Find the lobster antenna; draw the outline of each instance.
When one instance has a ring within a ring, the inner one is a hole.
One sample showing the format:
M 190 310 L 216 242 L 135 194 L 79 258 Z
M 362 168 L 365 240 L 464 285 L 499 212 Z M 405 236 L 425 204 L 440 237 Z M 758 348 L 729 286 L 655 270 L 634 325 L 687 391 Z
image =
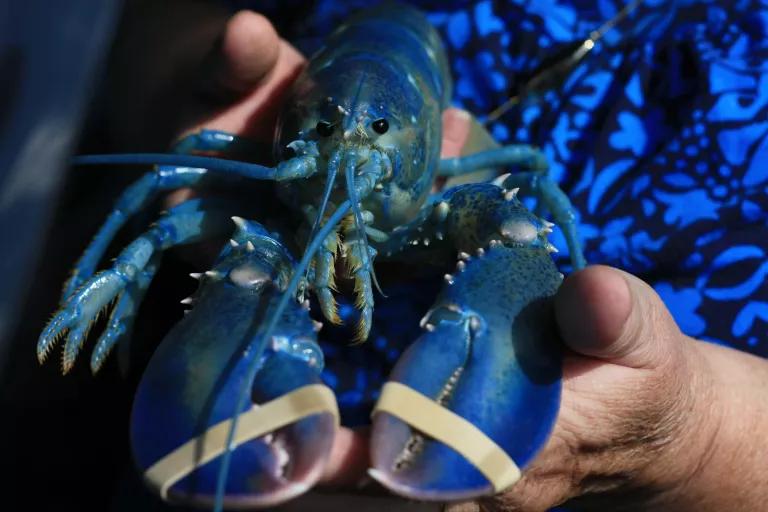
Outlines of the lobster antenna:
M 351 208 L 350 200 L 346 200 L 340 205 L 307 246 L 301 260 L 294 270 L 293 276 L 270 318 L 260 339 L 268 340 L 271 336 L 289 301 L 294 299 L 299 283 L 312 258 L 326 238 Z M 221 465 L 218 472 L 214 505 L 214 512 L 223 512 L 223 498 L 231 459 L 232 445 L 238 422 L 239 417 L 249 395 L 248 391 L 260 367 L 260 357 L 255 357 L 250 364 L 244 385 L 239 393 L 232 421 L 228 431 L 225 446 L 226 448 L 222 456 Z
M 125 154 L 102 154 L 75 156 L 72 161 L 74 165 L 167 165 L 181 167 L 200 168 L 242 176 L 250 179 L 265 180 L 274 180 L 277 173 L 277 168 L 264 166 L 256 164 L 211 157 L 192 155 L 183 155 L 160 153 L 129 153 Z
M 373 267 L 370 263 L 370 256 L 368 252 L 368 240 L 364 222 L 360 208 L 361 203 L 354 186 L 354 174 L 356 159 L 356 154 L 349 160 L 345 166 L 345 177 L 348 196 L 352 206 L 352 211 L 354 215 L 355 227 L 358 236 L 362 239 L 364 246 L 363 264 L 370 270 L 372 280 L 377 290 L 386 297 L 380 287 Z
M 524 97 L 533 92 L 538 92 L 545 88 L 558 79 L 569 72 L 582 61 L 587 54 L 594 48 L 597 42 L 601 40 L 606 33 L 614 28 L 641 4 L 643 0 L 633 0 L 622 8 L 616 15 L 591 32 L 586 40 L 582 41 L 573 52 L 569 53 L 566 57 L 557 61 L 535 75 L 523 86 L 521 91 L 508 99 L 501 105 L 488 114 L 485 124 L 494 122 L 516 105 L 523 101 Z
M 331 157 L 327 169 L 327 178 L 323 196 L 313 223 L 308 240 L 312 240 L 316 233 L 326 209 L 331 195 L 342 157 L 343 156 L 341 150 L 336 150 Z M 309 266 L 306 271 L 309 272 Z

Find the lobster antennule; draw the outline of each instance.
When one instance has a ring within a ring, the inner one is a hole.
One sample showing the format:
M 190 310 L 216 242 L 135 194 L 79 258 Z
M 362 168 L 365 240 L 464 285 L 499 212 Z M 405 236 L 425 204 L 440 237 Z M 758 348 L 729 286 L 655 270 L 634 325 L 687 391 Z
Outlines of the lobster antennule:
M 332 192 L 341 162 L 344 156 L 344 152 L 342 148 L 338 149 L 339 150 L 334 151 L 329 160 L 327 171 L 326 183 L 323 195 L 317 211 L 317 213 L 308 239 L 312 240 L 316 233 L 326 209 Z
M 272 335 L 278 322 L 289 302 L 295 295 L 299 284 L 312 258 L 324 240 L 339 223 L 351 208 L 351 204 L 348 200 L 343 202 L 308 244 L 301 260 L 295 268 L 291 280 L 272 314 L 261 335 L 262 339 L 269 339 Z M 230 426 L 227 433 L 226 449 L 221 458 L 221 463 L 217 477 L 216 490 L 214 504 L 214 511 L 219 512 L 223 511 L 224 492 L 230 465 L 234 435 L 237 428 L 239 413 L 244 407 L 250 392 L 250 387 L 247 383 L 241 388 Z M 260 367 L 258 358 L 253 360 L 248 371 L 248 375 L 244 382 L 249 383 L 253 381 Z

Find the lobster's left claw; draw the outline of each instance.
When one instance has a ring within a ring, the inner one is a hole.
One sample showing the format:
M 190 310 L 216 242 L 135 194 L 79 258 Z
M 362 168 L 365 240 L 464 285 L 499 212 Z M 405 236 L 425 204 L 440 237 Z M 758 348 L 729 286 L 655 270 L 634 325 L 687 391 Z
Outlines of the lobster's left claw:
M 560 354 L 552 326 L 549 298 L 556 290 L 561 279 L 546 251 L 540 248 L 510 248 L 498 246 L 467 263 L 464 271 L 450 278 L 435 306 L 422 322 L 427 331 L 403 354 L 384 388 L 375 413 L 372 437 L 372 463 L 371 476 L 396 493 L 417 499 L 442 501 L 471 499 L 500 492 L 520 478 L 520 471 L 543 446 L 551 430 L 559 408 L 560 386 Z M 539 276 L 534 284 L 529 276 Z

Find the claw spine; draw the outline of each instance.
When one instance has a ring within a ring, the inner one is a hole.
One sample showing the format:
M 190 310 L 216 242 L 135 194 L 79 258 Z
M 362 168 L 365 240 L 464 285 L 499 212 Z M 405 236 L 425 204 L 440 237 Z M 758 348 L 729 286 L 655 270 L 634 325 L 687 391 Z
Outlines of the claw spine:
M 242 217 L 236 216 L 232 216 L 231 219 L 239 229 L 246 229 L 246 222 Z

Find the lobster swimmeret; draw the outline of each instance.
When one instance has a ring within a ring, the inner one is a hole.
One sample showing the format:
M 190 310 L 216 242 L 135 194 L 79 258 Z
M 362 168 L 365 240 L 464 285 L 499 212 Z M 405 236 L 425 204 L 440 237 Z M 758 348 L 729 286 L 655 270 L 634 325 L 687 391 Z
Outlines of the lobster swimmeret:
M 324 358 L 316 340 L 320 324 L 310 318 L 307 292 L 315 298 L 325 319 L 339 323 L 334 292 L 338 278 L 352 280 L 359 316 L 357 340 L 368 338 L 374 310 L 375 258 L 450 269 L 432 308 L 422 320 L 423 334 L 401 355 L 374 411 L 371 476 L 392 490 L 407 497 L 446 501 L 496 493 L 511 485 L 545 442 L 557 415 L 560 393 L 560 357 L 551 327 L 549 300 L 563 279 L 549 255 L 554 249 L 546 239 L 553 225 L 525 209 L 517 198 L 518 189 L 536 196 L 565 234 L 575 269 L 585 266 L 569 200 L 548 176 L 545 156 L 528 145 L 493 147 L 469 156 L 440 160 L 441 113 L 449 104 L 451 85 L 445 54 L 437 34 L 420 13 L 406 6 L 390 5 L 355 15 L 331 35 L 297 81 L 279 124 L 276 147 L 288 157 L 274 167 L 181 153 L 216 151 L 224 156 L 242 141 L 222 132 L 203 131 L 180 142 L 176 154 L 99 155 L 77 158 L 79 164 L 139 163 L 157 166 L 123 193 L 114 210 L 82 257 L 64 291 L 62 306 L 39 338 L 38 355 L 42 362 L 58 339 L 66 334 L 63 363 L 65 373 L 73 366 L 90 324 L 102 310 L 114 303 L 110 319 L 94 350 L 90 366 L 96 372 L 116 342 L 128 332 L 137 307 L 155 273 L 161 252 L 172 246 L 232 234 L 210 271 L 192 275 L 201 281 L 190 312 L 168 334 L 152 358 L 139 385 L 132 416 L 131 434 L 134 457 L 149 484 L 167 499 L 200 505 L 269 506 L 303 493 L 317 481 L 329 456 L 338 422 L 335 398 L 320 378 Z M 234 180 L 241 188 L 254 180 L 273 180 L 280 197 L 302 221 L 281 221 L 276 232 L 257 222 L 236 217 L 234 234 L 226 207 L 206 199 L 194 199 L 176 206 L 121 252 L 111 268 L 95 274 L 98 261 L 127 218 L 149 204 L 160 192 L 186 186 L 197 187 L 220 180 Z M 433 194 L 435 179 L 512 166 L 522 170 L 487 183 L 461 184 Z

